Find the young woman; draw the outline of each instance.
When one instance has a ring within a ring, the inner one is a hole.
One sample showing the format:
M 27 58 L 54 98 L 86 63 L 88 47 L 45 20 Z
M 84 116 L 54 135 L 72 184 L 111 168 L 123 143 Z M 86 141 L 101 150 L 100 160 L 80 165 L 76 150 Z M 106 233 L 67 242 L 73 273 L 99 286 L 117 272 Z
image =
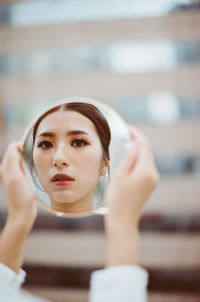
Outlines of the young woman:
M 32 165 L 42 187 L 49 195 L 52 209 L 61 212 L 73 214 L 93 213 L 93 206 L 94 192 L 100 178 L 102 176 L 109 171 L 109 147 L 111 136 L 109 126 L 105 118 L 98 108 L 91 104 L 79 102 L 71 102 L 54 107 L 44 113 L 36 122 L 33 131 L 33 152 Z
M 93 273 L 91 279 L 90 302 L 129 302 L 133 301 L 142 302 L 146 301 L 147 272 L 139 267 L 138 256 L 138 225 L 142 208 L 158 181 L 159 177 L 154 161 L 150 145 L 144 136 L 136 129 L 131 126 L 130 130 L 133 140 L 133 144 L 119 164 L 109 185 L 106 193 L 105 200 L 109 210 L 108 214 L 105 218 L 105 224 L 107 243 L 106 268 Z M 37 199 L 32 189 L 30 182 L 30 177 L 24 169 L 22 157 L 20 151 L 20 145 L 17 143 L 12 143 L 8 148 L 0 167 L 0 176 L 7 194 L 8 200 L 8 217 L 0 239 L 0 297 L 2 301 L 27 301 L 38 301 L 37 298 L 31 297 L 20 290 L 20 286 L 23 280 L 23 273 L 20 269 L 23 261 L 24 249 L 27 237 L 34 223 L 37 213 L 37 209 L 36 205 Z

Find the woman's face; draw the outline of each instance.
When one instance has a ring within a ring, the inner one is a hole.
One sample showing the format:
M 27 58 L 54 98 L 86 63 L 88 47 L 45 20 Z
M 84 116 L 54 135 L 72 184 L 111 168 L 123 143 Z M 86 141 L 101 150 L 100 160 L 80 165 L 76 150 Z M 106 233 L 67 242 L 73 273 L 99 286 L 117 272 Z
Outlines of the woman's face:
M 100 140 L 97 133 L 94 125 L 88 118 L 77 112 L 73 111 L 57 111 L 50 114 L 43 119 L 39 125 L 36 135 L 33 151 L 33 158 L 34 166 L 40 182 L 45 191 L 49 194 L 50 200 L 59 203 L 70 203 L 83 200 L 89 198 L 92 200 L 95 187 L 98 183 L 99 177 L 102 173 L 103 152 Z

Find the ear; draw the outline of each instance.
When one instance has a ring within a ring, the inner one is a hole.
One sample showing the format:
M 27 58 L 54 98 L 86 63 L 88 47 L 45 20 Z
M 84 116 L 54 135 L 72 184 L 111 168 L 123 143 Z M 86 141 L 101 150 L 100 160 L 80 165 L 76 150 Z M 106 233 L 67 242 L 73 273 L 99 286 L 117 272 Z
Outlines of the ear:
M 103 159 L 101 168 L 100 172 L 100 176 L 105 176 L 108 172 L 109 166 L 107 160 Z

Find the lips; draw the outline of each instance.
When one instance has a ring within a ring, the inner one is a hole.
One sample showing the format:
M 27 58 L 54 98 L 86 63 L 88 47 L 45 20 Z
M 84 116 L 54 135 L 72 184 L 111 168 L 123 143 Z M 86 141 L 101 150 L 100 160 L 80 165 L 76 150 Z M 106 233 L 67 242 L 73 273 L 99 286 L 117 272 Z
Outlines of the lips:
M 70 176 L 66 174 L 56 174 L 51 178 L 51 182 L 55 183 L 62 182 L 71 182 L 76 180 Z

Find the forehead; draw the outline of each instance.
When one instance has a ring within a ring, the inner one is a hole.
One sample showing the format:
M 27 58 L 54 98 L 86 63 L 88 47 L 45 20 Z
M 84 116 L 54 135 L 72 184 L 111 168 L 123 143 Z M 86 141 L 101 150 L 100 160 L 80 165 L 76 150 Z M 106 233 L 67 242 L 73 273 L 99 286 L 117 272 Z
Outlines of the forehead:
M 90 119 L 78 112 L 69 110 L 65 110 L 61 111 L 56 111 L 46 116 L 40 123 L 38 127 L 36 137 L 41 132 L 47 131 L 51 131 L 55 133 L 60 133 L 61 130 L 69 131 L 72 130 L 82 130 L 87 132 L 92 135 L 97 135 L 96 127 Z

